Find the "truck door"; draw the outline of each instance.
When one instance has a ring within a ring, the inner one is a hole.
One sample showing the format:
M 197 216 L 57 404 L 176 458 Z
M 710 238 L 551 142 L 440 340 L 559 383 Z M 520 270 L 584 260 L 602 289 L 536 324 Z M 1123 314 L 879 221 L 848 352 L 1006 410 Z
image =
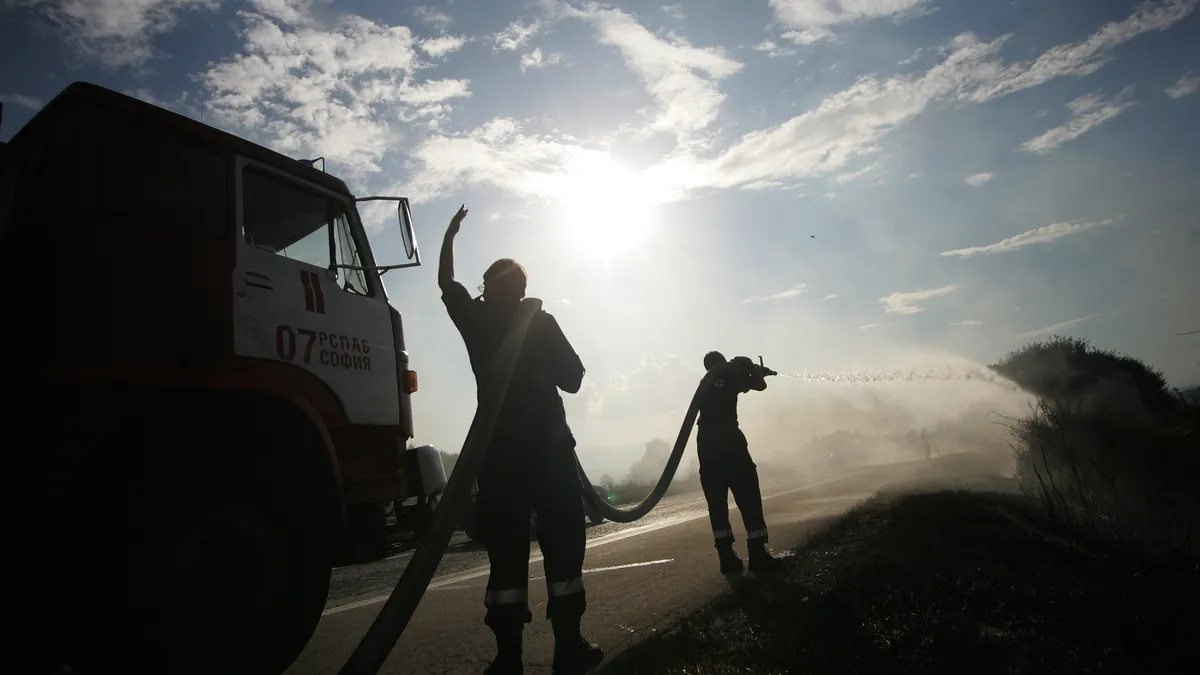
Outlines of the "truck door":
M 233 276 L 234 350 L 238 356 L 280 361 L 306 370 L 326 383 L 340 400 L 351 424 L 399 425 L 399 386 L 388 305 L 378 274 L 334 268 L 332 264 L 362 265 L 357 254 L 366 237 L 349 197 L 241 157 L 237 167 L 237 260 Z

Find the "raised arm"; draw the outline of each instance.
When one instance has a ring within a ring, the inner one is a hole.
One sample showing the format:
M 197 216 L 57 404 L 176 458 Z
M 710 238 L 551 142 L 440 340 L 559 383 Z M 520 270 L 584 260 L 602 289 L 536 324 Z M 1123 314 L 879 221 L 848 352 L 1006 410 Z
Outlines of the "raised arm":
M 446 231 L 440 253 L 438 273 L 438 284 L 442 291 L 447 291 L 454 283 L 454 239 L 460 229 L 462 221 L 469 212 L 463 204 L 451 221 Z

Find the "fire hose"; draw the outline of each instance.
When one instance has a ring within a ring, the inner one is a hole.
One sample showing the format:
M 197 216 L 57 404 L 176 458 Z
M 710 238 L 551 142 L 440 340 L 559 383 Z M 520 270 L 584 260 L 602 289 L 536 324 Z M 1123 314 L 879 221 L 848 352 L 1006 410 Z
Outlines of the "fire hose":
M 506 391 L 531 322 L 541 309 L 541 300 L 528 298 L 522 301 L 515 319 L 500 347 L 489 376 L 490 382 L 504 384 L 481 389 L 482 395 L 462 449 L 428 529 L 393 590 L 359 644 L 341 669 L 338 675 L 376 675 L 410 621 L 431 580 L 452 536 L 471 501 L 471 491 L 505 398 Z M 680 428 L 674 447 L 658 482 L 642 501 L 626 510 L 612 506 L 593 489 L 576 455 L 584 500 L 607 519 L 622 523 L 634 522 L 649 513 L 665 494 L 680 463 L 698 413 L 700 393 L 708 387 L 712 379 L 711 371 L 701 380 Z

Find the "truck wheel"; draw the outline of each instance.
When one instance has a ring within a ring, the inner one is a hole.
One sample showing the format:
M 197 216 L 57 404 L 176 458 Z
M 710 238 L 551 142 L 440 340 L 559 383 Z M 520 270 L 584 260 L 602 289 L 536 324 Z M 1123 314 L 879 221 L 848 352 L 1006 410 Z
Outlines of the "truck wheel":
M 319 622 L 331 581 L 331 537 L 323 536 L 317 500 L 297 487 L 306 484 L 261 474 L 250 464 L 228 463 L 229 449 L 244 456 L 265 452 L 272 439 L 222 438 L 195 429 L 169 434 L 163 428 L 138 430 L 124 438 L 145 444 L 126 455 L 138 464 L 110 465 L 89 475 L 83 503 L 94 508 L 84 551 L 102 561 L 97 566 L 79 565 L 72 585 L 82 606 L 66 620 L 70 623 L 69 662 L 75 673 L 157 672 L 179 675 L 236 672 L 246 675 L 280 675 L 301 653 Z M 111 448 L 99 460 L 111 462 L 118 450 Z

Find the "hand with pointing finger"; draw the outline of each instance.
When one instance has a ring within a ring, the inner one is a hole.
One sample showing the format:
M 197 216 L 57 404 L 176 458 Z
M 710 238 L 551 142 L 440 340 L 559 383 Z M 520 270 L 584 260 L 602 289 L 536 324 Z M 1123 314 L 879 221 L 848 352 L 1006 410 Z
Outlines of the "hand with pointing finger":
M 469 212 L 463 204 L 451 220 L 448 231 L 451 236 L 456 235 L 459 231 L 463 220 Z

